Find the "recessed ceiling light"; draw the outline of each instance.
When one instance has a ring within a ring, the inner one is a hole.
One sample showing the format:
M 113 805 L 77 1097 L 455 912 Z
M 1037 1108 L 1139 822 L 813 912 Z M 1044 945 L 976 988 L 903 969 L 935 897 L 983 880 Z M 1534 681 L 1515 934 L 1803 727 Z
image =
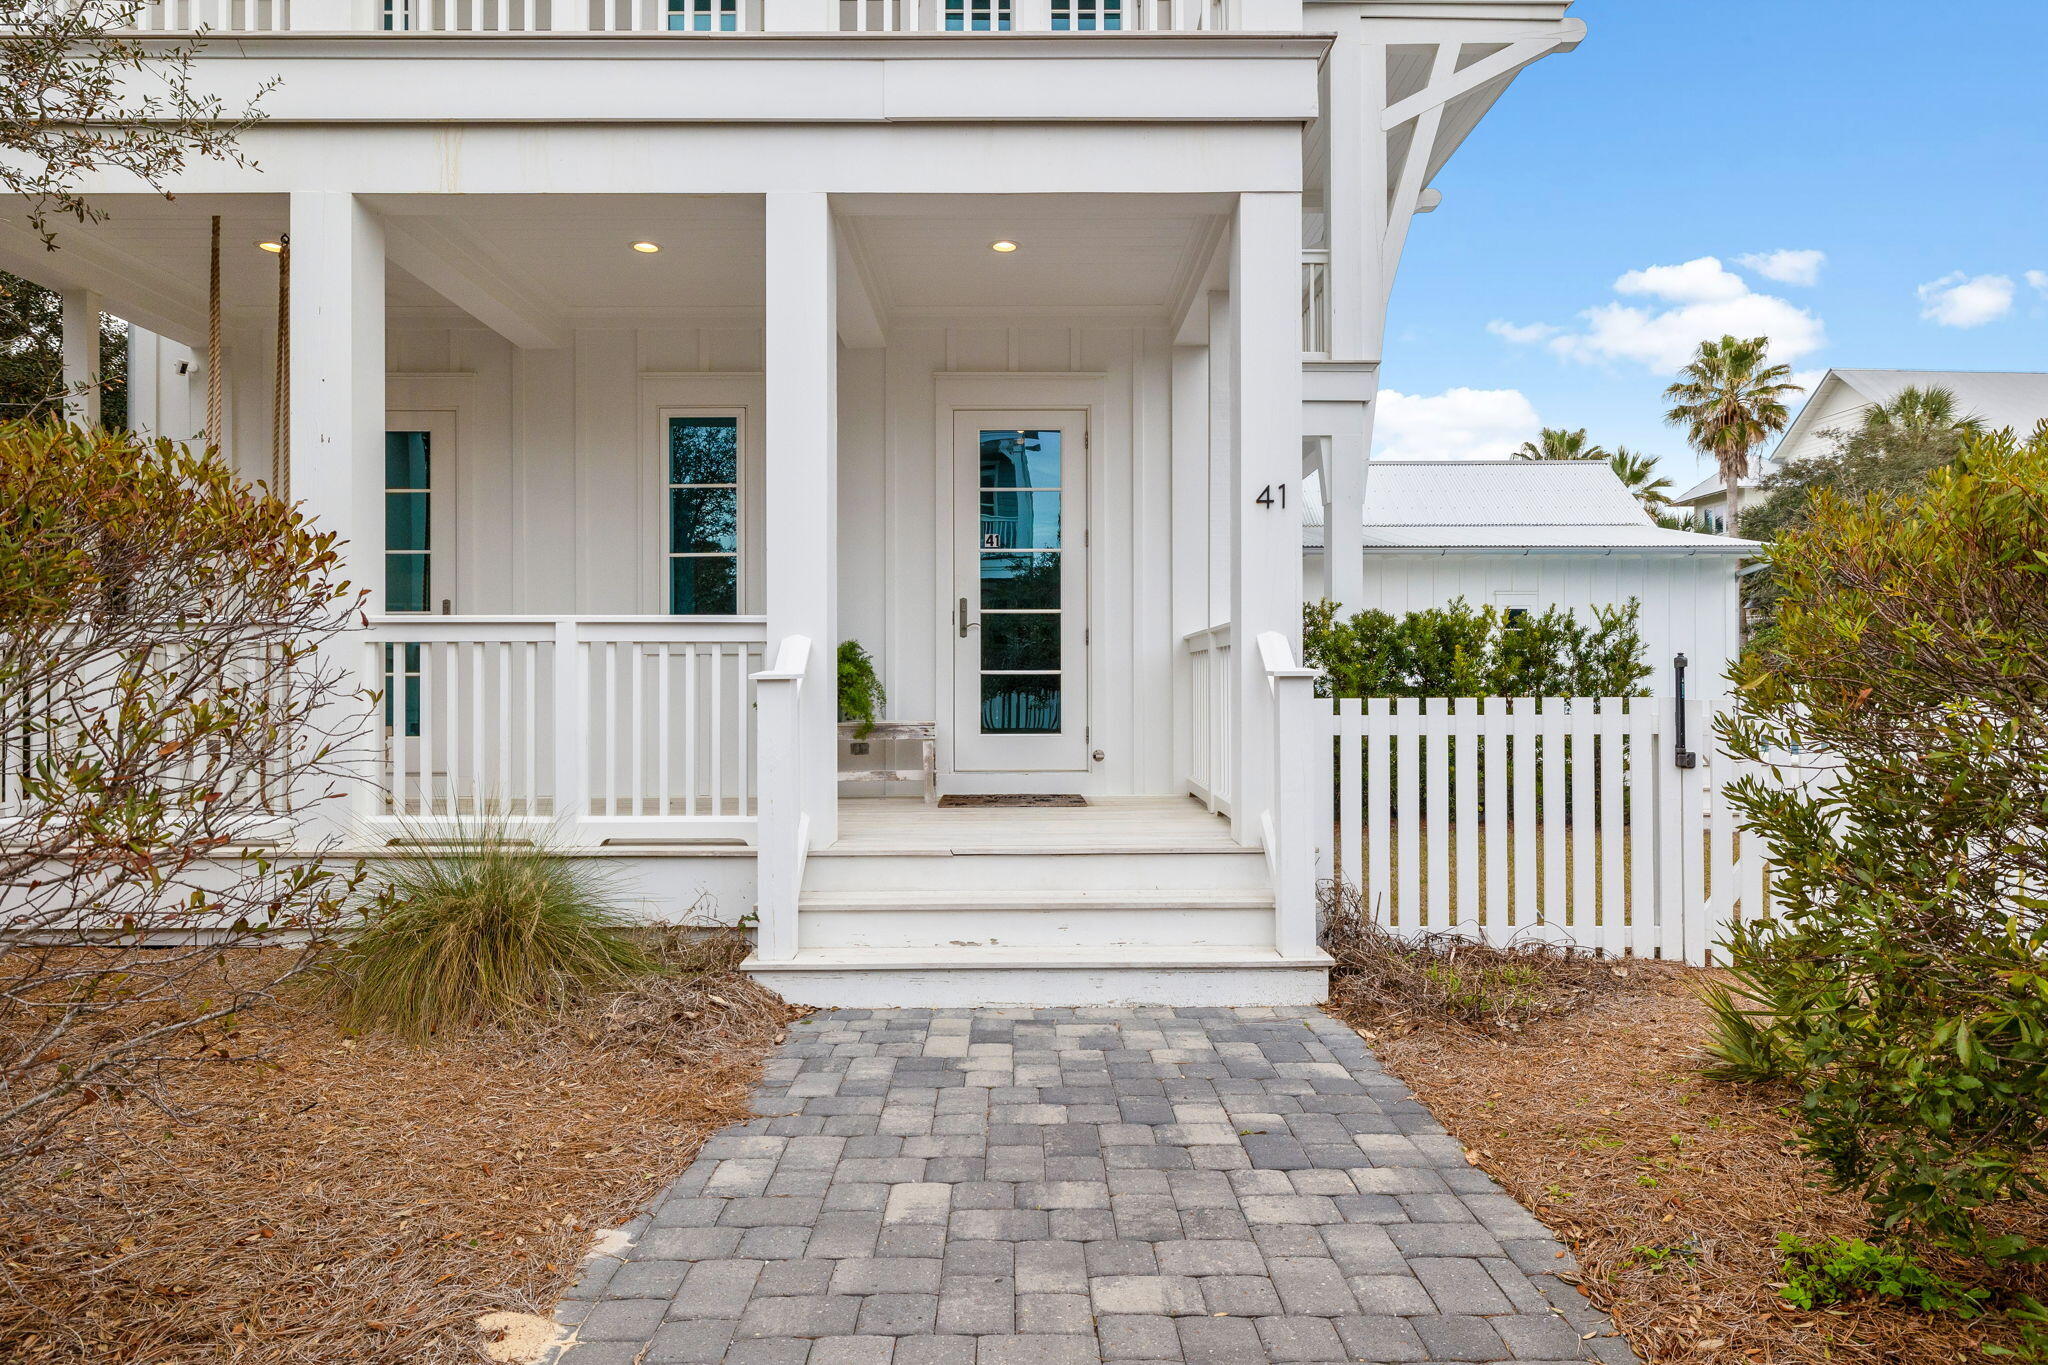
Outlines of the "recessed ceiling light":
M 265 240 L 255 243 L 259 249 L 275 254 L 283 252 L 283 245 L 280 241 L 270 240 Z
M 634 251 L 646 254 L 652 254 L 657 253 L 662 249 L 659 244 L 645 240 L 633 242 L 631 246 Z
M 1018 244 L 1006 239 L 992 242 L 989 249 L 999 253 L 1010 253 L 1018 250 Z

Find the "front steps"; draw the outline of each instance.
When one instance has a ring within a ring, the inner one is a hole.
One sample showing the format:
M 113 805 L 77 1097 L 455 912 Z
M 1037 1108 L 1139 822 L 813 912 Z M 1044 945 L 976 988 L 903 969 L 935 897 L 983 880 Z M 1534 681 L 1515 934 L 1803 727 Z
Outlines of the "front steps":
M 950 812 L 938 811 L 895 845 L 872 837 L 846 841 L 811 854 L 799 906 L 796 955 L 790 960 L 744 964 L 757 979 L 795 1003 L 852 1008 L 1099 1005 L 1131 1003 L 1186 1005 L 1300 1005 L 1326 998 L 1328 958 L 1286 959 L 1275 948 L 1273 897 L 1263 852 L 1229 842 L 1221 823 L 1188 802 L 1189 837 L 1178 843 L 1166 832 L 1071 819 L 1025 821 L 991 839 L 983 822 L 960 822 L 957 847 L 932 847 Z

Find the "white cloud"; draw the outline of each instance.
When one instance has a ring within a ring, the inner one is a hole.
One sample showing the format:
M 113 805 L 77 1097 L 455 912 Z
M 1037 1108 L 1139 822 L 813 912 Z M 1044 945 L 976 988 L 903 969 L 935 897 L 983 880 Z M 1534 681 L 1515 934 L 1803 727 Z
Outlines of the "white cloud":
M 1794 409 L 1811 397 L 1826 374 L 1826 369 L 1794 370 L 1788 381 L 1800 387 L 1802 392 L 1791 396 L 1787 401 L 1788 409 Z
M 1727 270 L 1719 259 L 1708 255 L 1678 265 L 1649 267 L 1627 272 L 1614 282 L 1615 292 L 1626 295 L 1646 295 L 1680 304 L 1724 302 L 1749 294 L 1749 286 L 1738 276 Z
M 1736 258 L 1739 264 L 1770 280 L 1789 285 L 1808 287 L 1816 285 L 1827 255 L 1822 251 L 1811 249 L 1780 249 L 1770 252 L 1745 254 Z
M 1613 283 L 1616 294 L 1660 301 L 1656 303 L 1607 302 L 1581 312 L 1582 325 L 1569 330 L 1541 324 L 1517 325 L 1496 321 L 1487 330 L 1514 342 L 1543 342 L 1558 357 L 1590 364 L 1634 362 L 1653 372 L 1668 373 L 1681 367 L 1696 353 L 1699 343 L 1726 335 L 1769 337 L 1773 360 L 1786 363 L 1814 353 L 1827 343 L 1824 325 L 1815 314 L 1781 297 L 1757 292 L 1715 257 L 1708 256 L 1673 265 L 1655 265 L 1626 272 Z
M 2045 296 L 2048 296 L 2048 271 L 2030 270 L 2025 271 L 2025 279 L 2030 286 Z
M 1374 460 L 1506 459 L 1518 445 L 1537 436 L 1542 424 L 1536 409 L 1522 392 L 1512 389 L 1481 390 L 1460 386 L 1435 395 L 1412 395 L 1384 389 L 1377 398 Z
M 1983 325 L 2010 313 L 2016 286 L 2010 277 L 1999 275 L 1968 276 L 1958 271 L 1918 287 L 1917 293 L 1923 304 L 1921 317 L 1943 326 L 1969 328 Z
M 1537 323 L 1524 325 L 1511 323 L 1501 319 L 1488 321 L 1485 328 L 1489 333 L 1515 344 L 1534 344 L 1555 336 L 1561 329 L 1549 324 Z

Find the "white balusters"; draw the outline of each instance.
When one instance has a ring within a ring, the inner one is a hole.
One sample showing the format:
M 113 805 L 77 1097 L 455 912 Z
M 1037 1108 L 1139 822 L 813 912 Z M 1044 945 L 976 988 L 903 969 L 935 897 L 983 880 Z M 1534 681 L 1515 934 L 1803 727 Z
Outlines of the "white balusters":
M 377 793 L 366 811 L 370 817 L 419 822 L 534 820 L 561 823 L 572 842 L 599 842 L 607 838 L 744 837 L 753 827 L 754 716 L 747 675 L 760 665 L 762 627 L 758 621 L 661 618 L 472 618 L 380 617 L 365 634 L 365 671 L 386 698 Z

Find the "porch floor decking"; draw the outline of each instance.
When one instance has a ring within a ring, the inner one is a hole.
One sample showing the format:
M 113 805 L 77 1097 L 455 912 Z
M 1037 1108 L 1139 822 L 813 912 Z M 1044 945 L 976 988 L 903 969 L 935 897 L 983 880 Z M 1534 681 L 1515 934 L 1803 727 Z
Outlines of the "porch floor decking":
M 1092 798 L 1086 807 L 988 807 L 934 808 L 915 798 L 843 799 L 839 802 L 839 837 L 835 843 L 813 852 L 812 857 L 840 855 L 1014 853 L 1073 854 L 1112 852 L 1177 853 L 1241 853 L 1246 849 L 1232 837 L 1229 820 L 1211 813 L 1191 797 Z

